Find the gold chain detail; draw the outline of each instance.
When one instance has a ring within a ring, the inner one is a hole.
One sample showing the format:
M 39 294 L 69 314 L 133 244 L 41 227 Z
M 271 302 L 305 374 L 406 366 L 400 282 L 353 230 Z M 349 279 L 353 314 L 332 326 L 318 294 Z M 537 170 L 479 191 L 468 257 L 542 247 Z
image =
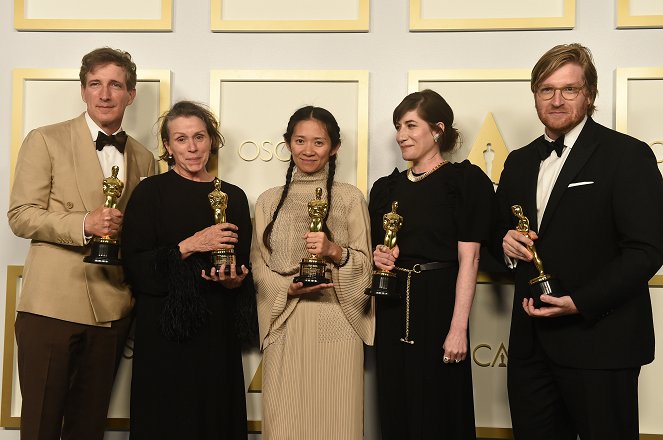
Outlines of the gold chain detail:
M 406 294 L 406 307 L 405 330 L 405 335 L 400 341 L 408 344 L 413 345 L 414 341 L 409 339 L 410 313 L 410 293 L 411 277 L 412 273 L 421 273 L 420 264 L 415 264 L 412 269 L 407 269 L 395 266 L 394 268 L 395 270 L 407 273 Z

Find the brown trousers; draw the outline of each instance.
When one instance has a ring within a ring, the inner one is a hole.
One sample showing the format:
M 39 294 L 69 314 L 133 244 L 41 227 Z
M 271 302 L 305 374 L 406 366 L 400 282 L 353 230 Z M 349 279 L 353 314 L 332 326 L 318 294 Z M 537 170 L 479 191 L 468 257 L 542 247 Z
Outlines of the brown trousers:
M 115 375 L 131 323 L 131 316 L 113 322 L 111 327 L 99 327 L 74 323 L 19 311 L 14 325 L 18 349 L 18 371 L 22 396 L 21 421 L 21 440 L 103 440 L 109 402 Z

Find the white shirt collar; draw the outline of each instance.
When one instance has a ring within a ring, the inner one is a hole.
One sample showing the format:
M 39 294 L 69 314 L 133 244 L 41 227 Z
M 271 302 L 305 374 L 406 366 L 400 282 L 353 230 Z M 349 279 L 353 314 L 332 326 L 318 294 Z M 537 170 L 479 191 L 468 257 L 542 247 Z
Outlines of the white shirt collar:
M 95 142 L 98 136 L 98 131 L 104 132 L 92 119 L 89 115 L 87 111 L 84 113 L 86 122 L 90 131 L 90 132 L 93 142 Z M 113 135 L 123 130 L 121 126 L 120 128 L 113 133 L 112 132 Z

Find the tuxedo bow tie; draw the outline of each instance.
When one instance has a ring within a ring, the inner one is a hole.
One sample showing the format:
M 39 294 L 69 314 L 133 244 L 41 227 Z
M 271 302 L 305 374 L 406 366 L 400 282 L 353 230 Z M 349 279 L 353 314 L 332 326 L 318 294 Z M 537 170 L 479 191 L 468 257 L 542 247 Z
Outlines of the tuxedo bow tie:
M 125 146 L 127 141 L 127 136 L 125 132 L 121 131 L 113 135 L 107 135 L 99 130 L 96 142 L 96 150 L 101 151 L 107 145 L 112 145 L 116 147 L 120 153 L 124 153 Z
M 564 135 L 560 135 L 555 141 L 551 142 L 547 141 L 544 137 L 541 142 L 537 145 L 541 159 L 544 160 L 549 157 L 553 150 L 560 158 L 565 145 L 564 144 Z

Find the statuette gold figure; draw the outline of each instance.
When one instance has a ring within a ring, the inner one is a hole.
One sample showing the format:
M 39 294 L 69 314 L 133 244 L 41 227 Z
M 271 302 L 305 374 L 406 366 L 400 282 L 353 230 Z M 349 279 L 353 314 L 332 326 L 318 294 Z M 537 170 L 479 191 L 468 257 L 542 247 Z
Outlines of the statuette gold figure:
M 330 283 L 330 280 L 325 276 L 327 267 L 326 263 L 322 259 L 316 255 L 310 254 L 308 258 L 303 258 L 300 263 L 300 274 L 294 278 L 294 283 L 301 282 L 305 286 L 311 286 L 326 283 Z M 327 201 L 322 199 L 322 188 L 317 187 L 315 191 L 315 198 L 308 203 L 308 214 L 310 218 L 309 228 L 309 232 L 321 232 L 323 229 L 324 220 L 327 214 L 328 206 Z
M 89 256 L 84 257 L 84 262 L 88 263 L 112 265 L 120 265 L 122 263 L 119 257 L 119 240 L 108 235 L 103 237 L 94 237 L 91 242 L 91 252 Z M 118 165 L 111 168 L 111 176 L 104 178 L 102 182 L 102 190 L 105 196 L 104 207 L 116 209 L 118 200 L 122 195 L 124 184 L 118 177 L 119 169 Z
M 561 291 L 561 287 L 557 279 L 550 275 L 545 273 L 542 261 L 533 243 L 531 246 L 526 247 L 533 256 L 532 261 L 538 272 L 538 276 L 529 280 L 530 292 L 534 301 L 534 307 L 539 308 L 546 305 L 539 299 L 542 294 L 554 296 L 559 296 Z M 529 220 L 524 214 L 522 207 L 519 205 L 513 205 L 511 208 L 513 214 L 518 220 L 515 230 L 520 233 L 528 237 L 530 230 Z
M 364 293 L 368 295 L 390 297 L 398 297 L 397 284 L 397 279 L 395 274 L 389 271 L 381 270 L 374 270 L 373 273 L 371 287 L 366 289 Z M 398 201 L 393 201 L 391 205 L 391 211 L 383 214 L 383 228 L 385 233 L 383 245 L 392 250 L 396 245 L 398 231 L 402 228 L 403 222 L 403 217 L 396 212 L 398 208 Z
M 226 215 L 226 211 L 228 204 L 228 195 L 221 191 L 221 179 L 215 178 L 213 182 L 214 188 L 208 195 L 208 199 L 213 213 L 215 224 L 227 223 Z M 221 270 L 222 265 L 225 265 L 224 272 L 227 276 L 231 271 L 231 264 L 235 264 L 236 258 L 235 260 L 234 248 L 225 248 L 223 249 L 217 249 L 212 251 L 211 256 L 212 263 L 218 272 Z

